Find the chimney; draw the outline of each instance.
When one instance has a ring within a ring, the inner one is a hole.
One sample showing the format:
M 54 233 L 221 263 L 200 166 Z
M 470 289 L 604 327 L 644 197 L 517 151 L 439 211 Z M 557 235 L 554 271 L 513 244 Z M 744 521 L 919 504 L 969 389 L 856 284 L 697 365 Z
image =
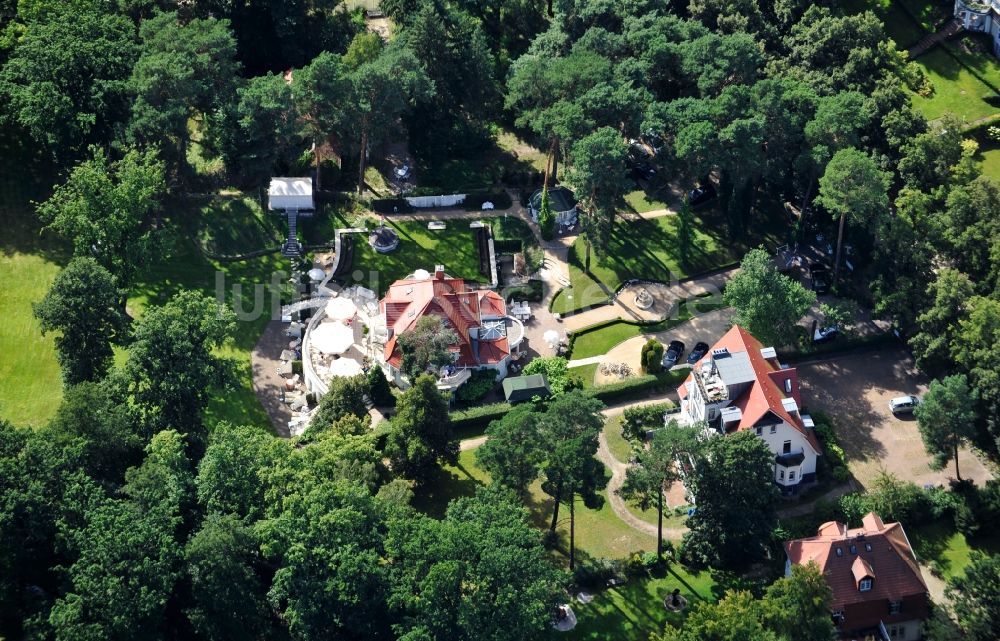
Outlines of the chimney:
M 443 280 L 445 276 L 444 267 L 443 265 L 435 265 L 434 278 L 437 280 Z

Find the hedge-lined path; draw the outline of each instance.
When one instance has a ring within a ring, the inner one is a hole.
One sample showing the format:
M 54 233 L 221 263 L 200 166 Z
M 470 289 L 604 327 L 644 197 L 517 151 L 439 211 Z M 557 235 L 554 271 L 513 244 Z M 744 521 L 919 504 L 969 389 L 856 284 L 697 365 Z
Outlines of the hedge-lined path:
M 597 324 L 618 320 L 634 322 L 656 322 L 664 320 L 678 313 L 680 302 L 708 294 L 721 294 L 726 283 L 739 267 L 734 267 L 675 283 L 650 283 L 630 285 L 624 288 L 611 304 L 598 307 L 567 317 L 565 323 L 567 331 L 575 332 Z M 636 294 L 641 289 L 645 289 L 653 299 L 652 307 L 645 310 L 638 308 L 635 303 Z

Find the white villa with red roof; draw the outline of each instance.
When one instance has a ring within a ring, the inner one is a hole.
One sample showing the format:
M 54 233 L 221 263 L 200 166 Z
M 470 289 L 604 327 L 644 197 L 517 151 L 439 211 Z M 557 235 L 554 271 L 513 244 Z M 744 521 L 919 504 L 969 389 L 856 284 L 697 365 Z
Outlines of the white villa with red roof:
M 497 292 L 485 289 L 469 289 L 463 279 L 450 277 L 444 271 L 444 267 L 439 265 L 432 274 L 418 272 L 392 284 L 378 306 L 387 334 L 382 350 L 382 366 L 392 380 L 404 387 L 408 384 L 401 373 L 402 353 L 397 341 L 400 335 L 415 327 L 420 318 L 431 314 L 441 318 L 445 325 L 456 333 L 458 341 L 451 346 L 453 365 L 439 377 L 438 387 L 443 390 L 453 390 L 469 379 L 472 370 L 488 368 L 496 370 L 500 378 L 506 377 L 509 363 L 524 339 L 524 327 L 520 321 L 508 315 L 505 301 Z
M 832 591 L 832 614 L 840 637 L 847 639 L 873 638 L 882 641 L 909 641 L 921 638 L 921 624 L 930 614 L 928 591 L 914 553 L 902 525 L 898 523 L 884 523 L 875 512 L 863 516 L 862 527 L 850 529 L 843 523 L 833 521 L 822 524 L 814 537 L 792 540 L 784 544 L 786 556 L 786 575 L 790 574 L 792 564 L 806 565 L 813 561 L 823 574 Z
M 680 400 L 680 414 L 667 415 L 682 424 L 706 423 L 721 435 L 743 430 L 752 430 L 765 441 L 774 455 L 774 480 L 784 494 L 795 494 L 802 486 L 815 480 L 817 460 L 821 450 L 812 419 L 801 411 L 800 389 L 796 370 L 779 363 L 774 348 L 764 346 L 748 332 L 739 326 L 733 326 L 694 367 L 684 383 L 677 389 Z

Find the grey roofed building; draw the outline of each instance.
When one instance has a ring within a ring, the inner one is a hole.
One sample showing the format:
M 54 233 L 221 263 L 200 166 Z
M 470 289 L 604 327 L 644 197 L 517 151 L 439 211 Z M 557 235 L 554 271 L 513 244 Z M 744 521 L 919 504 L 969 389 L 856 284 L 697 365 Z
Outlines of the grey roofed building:
M 572 191 L 562 186 L 548 189 L 550 209 L 557 223 L 564 224 L 572 224 L 576 219 L 576 211 L 577 201 Z M 529 201 L 529 210 L 536 223 L 540 212 L 542 194 L 542 189 L 534 191 Z
M 505 378 L 502 384 L 506 400 L 511 403 L 515 403 L 530 400 L 535 396 L 548 396 L 551 392 L 544 374 L 534 374 L 534 375 L 511 377 Z

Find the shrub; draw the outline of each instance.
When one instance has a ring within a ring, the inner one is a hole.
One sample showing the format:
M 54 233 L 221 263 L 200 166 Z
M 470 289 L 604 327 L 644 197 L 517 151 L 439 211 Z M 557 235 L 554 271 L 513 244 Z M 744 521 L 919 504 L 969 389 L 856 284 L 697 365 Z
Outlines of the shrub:
M 573 573 L 573 581 L 576 586 L 595 590 L 603 588 L 607 585 L 607 581 L 617 575 L 619 570 L 618 563 L 611 560 L 601 558 L 597 558 L 590 561 L 578 564 Z
M 464 430 L 470 430 L 477 427 L 483 427 L 507 413 L 511 408 L 510 404 L 503 402 L 477 406 L 463 410 L 450 413 L 452 426 L 455 431 Z
M 395 406 L 396 400 L 390 388 L 388 381 L 380 367 L 374 365 L 367 374 L 367 380 L 369 396 L 374 404 L 381 407 L 390 407 Z
M 651 337 L 642 347 L 640 360 L 643 372 L 655 374 L 662 370 L 662 360 L 664 349 L 664 345 Z
M 396 199 L 376 199 L 371 201 L 371 207 L 374 212 L 382 214 L 405 213 L 409 212 L 413 209 L 405 199 L 400 198 Z
M 464 404 L 471 404 L 478 401 L 493 389 L 496 383 L 496 371 L 489 369 L 476 370 L 467 381 L 459 387 L 456 393 L 457 400 Z
M 538 217 L 538 222 L 542 239 L 548 241 L 554 237 L 554 233 L 555 219 L 552 213 L 547 189 L 543 188 L 542 195 Z
M 647 393 L 655 388 L 659 385 L 659 381 L 655 375 L 646 375 L 645 376 L 627 379 L 617 382 L 599 386 L 591 389 L 589 393 L 593 396 L 603 401 L 607 402 L 636 396 Z
M 505 191 L 487 192 L 485 191 L 469 192 L 463 202 L 464 208 L 469 211 L 477 211 L 482 209 L 482 205 L 486 202 L 490 202 L 494 204 L 495 209 L 509 209 L 512 205 L 512 200 L 509 194 Z
M 531 280 L 525 283 L 504 289 L 504 295 L 505 299 L 508 303 L 513 300 L 525 300 L 533 302 L 540 302 L 543 298 L 543 283 L 539 280 Z
M 297 374 L 301 376 L 303 373 L 303 364 L 301 360 L 293 360 L 291 363 L 292 374 Z
M 622 429 L 622 435 L 626 438 L 632 440 L 643 440 L 646 430 L 658 428 L 664 426 L 664 415 L 667 410 L 674 407 L 672 402 L 625 409 L 623 414 Z

